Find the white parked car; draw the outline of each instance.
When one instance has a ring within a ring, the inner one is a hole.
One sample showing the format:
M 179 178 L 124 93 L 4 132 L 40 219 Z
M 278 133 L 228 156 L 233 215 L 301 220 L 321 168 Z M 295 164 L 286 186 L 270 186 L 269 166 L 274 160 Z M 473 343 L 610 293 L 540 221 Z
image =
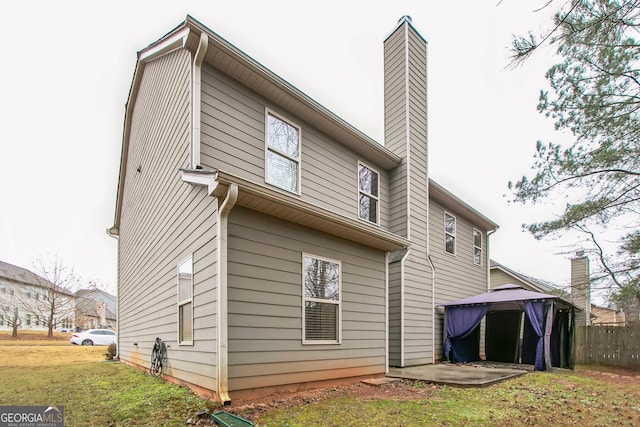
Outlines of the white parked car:
M 117 342 L 117 336 L 115 332 L 111 330 L 105 329 L 90 329 L 82 332 L 73 333 L 70 339 L 70 343 L 77 345 L 108 345 Z

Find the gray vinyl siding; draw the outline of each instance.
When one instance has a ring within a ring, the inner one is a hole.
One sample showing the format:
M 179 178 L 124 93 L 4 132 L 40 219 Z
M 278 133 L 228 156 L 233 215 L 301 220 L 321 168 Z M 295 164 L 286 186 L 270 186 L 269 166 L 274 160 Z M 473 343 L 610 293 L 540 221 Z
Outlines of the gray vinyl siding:
M 435 300 L 436 305 L 468 297 L 487 292 L 488 279 L 487 274 L 487 241 L 485 232 L 454 211 L 447 209 L 448 213 L 456 217 L 456 254 L 452 255 L 445 252 L 444 214 L 445 210 L 442 206 L 432 200 L 430 204 L 430 255 L 436 271 Z M 443 354 L 444 308 L 436 308 L 435 327 L 436 336 L 434 341 L 437 360 L 441 359 Z M 475 265 L 473 261 L 473 228 L 480 230 L 483 234 L 482 248 L 483 252 L 482 266 Z
M 119 356 L 126 361 L 148 368 L 153 344 L 156 337 L 160 337 L 170 346 L 165 373 L 178 379 L 212 390 L 216 390 L 216 219 L 216 200 L 207 196 L 203 187 L 195 187 L 181 181 L 179 168 L 189 167 L 190 144 L 190 54 L 182 49 L 154 60 L 145 66 L 138 93 L 133 108 L 127 167 L 124 186 L 119 246 Z M 194 272 L 193 302 L 194 312 L 194 346 L 177 345 L 177 264 L 193 254 Z
M 431 272 L 427 259 L 427 222 L 428 200 L 427 162 L 426 65 L 426 47 L 423 40 L 411 28 L 408 32 L 408 47 L 409 109 L 411 116 L 409 129 L 410 147 L 410 214 L 409 218 L 411 247 L 405 267 L 405 366 L 432 363 L 433 359 L 432 313 Z
M 401 274 L 401 262 L 395 262 L 390 264 L 389 269 L 389 357 L 389 366 L 397 367 L 402 365 L 401 346 L 401 337 L 402 307 L 401 282 L 400 278 Z
M 301 128 L 301 199 L 350 218 L 357 218 L 358 208 L 358 160 L 362 161 L 380 173 L 380 226 L 387 230 L 389 211 L 389 179 L 387 171 L 368 159 L 361 156 L 251 90 L 215 68 L 205 64 L 202 73 L 202 133 L 201 160 L 204 167 L 219 169 L 236 175 L 253 182 L 274 188 L 265 183 L 265 108 L 269 109 L 284 119 Z
M 317 232 L 307 228 L 237 206 L 231 213 L 229 220 L 228 259 L 229 389 L 234 391 L 361 375 L 385 373 L 385 253 Z M 302 344 L 302 253 L 338 260 L 342 263 L 342 343 L 326 345 Z
M 519 280 L 499 269 L 492 268 L 490 271 L 490 281 L 492 289 L 506 284 L 513 284 L 517 285 L 522 286 L 526 289 L 531 290 L 530 287 Z
M 390 195 L 389 230 L 399 235 L 407 236 L 407 218 L 408 210 L 407 199 L 408 195 L 407 182 L 407 173 L 408 167 L 407 158 L 406 121 L 407 110 L 406 105 L 405 78 L 405 59 L 403 43 L 404 37 L 404 31 L 395 31 L 385 43 L 384 50 L 385 74 L 385 146 L 398 155 L 404 158 L 401 164 L 392 171 L 390 177 Z

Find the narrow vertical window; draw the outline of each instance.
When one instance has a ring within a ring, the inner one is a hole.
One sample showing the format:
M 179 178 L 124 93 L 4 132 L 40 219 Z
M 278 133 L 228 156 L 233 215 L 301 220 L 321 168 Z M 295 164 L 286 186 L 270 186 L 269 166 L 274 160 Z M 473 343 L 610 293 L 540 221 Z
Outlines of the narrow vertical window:
M 177 270 L 178 306 L 178 342 L 181 344 L 191 344 L 193 340 L 193 266 L 192 257 L 191 256 L 180 263 Z
M 359 188 L 358 201 L 358 214 L 359 218 L 373 223 L 378 224 L 379 186 L 379 175 L 377 172 L 361 163 L 358 163 L 358 184 Z
M 270 112 L 267 112 L 266 119 L 266 182 L 273 185 L 290 192 L 295 193 L 299 193 L 300 159 L 300 128 L 277 117 Z
M 31 326 L 31 314 L 26 314 L 25 317 L 25 322 L 26 326 Z
M 482 234 L 478 229 L 473 229 L 474 256 L 473 257 L 474 264 L 480 266 L 482 265 Z
M 445 244 L 445 250 L 447 253 L 455 255 L 456 251 L 456 218 L 453 216 L 445 212 L 444 217 Z
M 341 262 L 317 257 L 303 253 L 303 344 L 328 344 L 341 342 Z

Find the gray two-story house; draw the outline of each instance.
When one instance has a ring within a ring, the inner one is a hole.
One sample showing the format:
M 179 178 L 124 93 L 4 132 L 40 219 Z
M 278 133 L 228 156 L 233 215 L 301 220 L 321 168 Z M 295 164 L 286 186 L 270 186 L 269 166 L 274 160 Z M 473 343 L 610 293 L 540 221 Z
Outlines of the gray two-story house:
M 160 336 L 169 346 L 164 377 L 226 402 L 235 396 L 301 384 L 385 373 L 389 367 L 435 363 L 442 355 L 442 313 L 435 307 L 440 303 L 484 292 L 488 286 L 488 237 L 498 226 L 429 178 L 427 144 L 427 43 L 404 16 L 384 42 L 385 90 L 385 142 L 373 140 L 189 16 L 180 26 L 138 53 L 138 60 L 127 104 L 114 226 L 108 232 L 118 239 L 119 354 L 122 361 L 148 368 L 154 339 Z

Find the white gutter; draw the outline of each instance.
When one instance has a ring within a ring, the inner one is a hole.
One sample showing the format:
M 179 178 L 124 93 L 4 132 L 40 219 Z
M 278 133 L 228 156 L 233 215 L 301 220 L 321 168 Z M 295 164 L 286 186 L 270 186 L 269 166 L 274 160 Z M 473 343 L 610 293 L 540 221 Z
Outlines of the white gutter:
M 231 403 L 228 387 L 228 318 L 227 295 L 227 235 L 228 217 L 237 200 L 238 194 L 238 185 L 232 182 L 229 186 L 225 199 L 218 208 L 217 237 L 217 263 L 218 275 L 217 298 L 217 384 L 217 393 L 222 403 L 226 405 Z
M 194 169 L 200 166 L 200 162 L 201 152 L 200 148 L 201 136 L 201 72 L 202 64 L 208 48 L 208 35 L 203 31 L 200 35 L 199 44 L 193 60 L 192 75 L 192 92 L 191 103 L 192 115 L 191 122 L 192 126 L 191 131 L 191 167 Z

